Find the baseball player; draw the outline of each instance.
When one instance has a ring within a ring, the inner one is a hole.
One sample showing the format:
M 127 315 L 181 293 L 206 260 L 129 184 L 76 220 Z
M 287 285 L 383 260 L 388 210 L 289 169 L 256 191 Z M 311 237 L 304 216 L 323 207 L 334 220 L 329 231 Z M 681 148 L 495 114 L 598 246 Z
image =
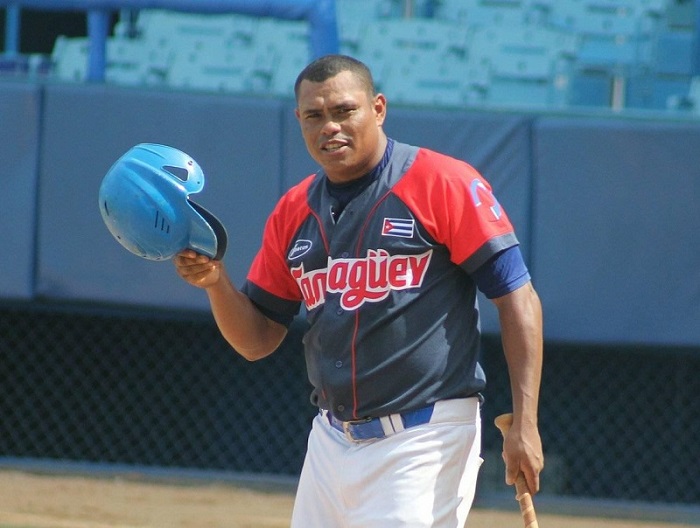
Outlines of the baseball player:
M 296 113 L 307 149 L 321 168 L 283 195 L 266 223 L 261 247 L 240 290 L 234 287 L 221 262 L 185 249 L 173 260 L 182 279 L 206 290 L 219 329 L 234 349 L 249 361 L 270 355 L 285 337 L 287 328 L 303 304 L 310 327 L 303 340 L 313 403 L 320 409 L 312 424 L 292 518 L 293 528 L 370 528 L 415 527 L 462 528 L 471 507 L 480 463 L 480 397 L 486 379 L 477 359 L 480 338 L 477 287 L 497 305 L 511 384 L 514 422 L 503 443 L 508 484 L 522 471 L 532 494 L 538 492 L 543 459 L 537 416 L 542 357 L 541 308 L 509 219 L 484 178 L 466 162 L 388 138 L 382 130 L 387 108 L 386 96 L 375 92 L 371 73 L 363 63 L 343 55 L 329 55 L 312 62 L 300 74 L 295 85 Z

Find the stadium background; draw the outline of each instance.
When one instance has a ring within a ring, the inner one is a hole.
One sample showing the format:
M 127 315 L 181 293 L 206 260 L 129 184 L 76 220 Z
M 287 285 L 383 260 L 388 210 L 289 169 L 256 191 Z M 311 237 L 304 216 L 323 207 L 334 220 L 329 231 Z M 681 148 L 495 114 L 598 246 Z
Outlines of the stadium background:
M 140 261 L 112 241 L 98 216 L 97 187 L 110 164 L 132 145 L 145 140 L 170 144 L 188 152 L 204 167 L 208 185 L 197 199 L 222 218 L 232 236 L 227 263 L 239 283 L 258 244 L 263 222 L 279 194 L 314 169 L 297 134 L 289 77 L 309 58 L 307 21 L 230 15 L 184 15 L 178 12 L 110 12 L 105 83 L 88 81 L 85 13 L 34 8 L 22 11 L 20 49 L 12 49 L 7 12 L 2 13 L 5 46 L 0 77 L 0 158 L 2 162 L 0 294 L 0 463 L 7 465 L 66 463 L 185 470 L 294 477 L 300 468 L 308 424 L 312 415 L 300 344 L 304 323 L 298 320 L 279 352 L 252 365 L 234 355 L 217 333 L 202 294 L 181 284 L 168 264 Z M 700 344 L 700 207 L 700 132 L 693 79 L 698 70 L 695 3 L 691 2 L 515 1 L 411 2 L 336 0 L 340 50 L 362 57 L 373 67 L 391 105 L 386 131 L 395 138 L 441 150 L 470 161 L 491 180 L 518 228 L 545 311 L 545 361 L 541 416 L 548 461 L 542 496 L 584 502 L 591 510 L 645 505 L 645 515 L 699 514 L 700 487 L 697 483 Z M 484 415 L 487 421 L 510 407 L 494 311 L 484 303 L 484 362 L 490 381 Z M 477 501 L 502 495 L 498 432 L 487 427 L 484 433 L 486 463 Z M 547 35 L 546 46 L 535 35 Z

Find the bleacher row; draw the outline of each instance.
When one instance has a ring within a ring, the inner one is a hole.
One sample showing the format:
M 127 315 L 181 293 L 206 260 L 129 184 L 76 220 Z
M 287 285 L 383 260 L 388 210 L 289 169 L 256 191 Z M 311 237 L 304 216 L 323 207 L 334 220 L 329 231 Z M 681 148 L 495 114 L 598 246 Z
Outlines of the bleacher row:
M 336 0 L 340 51 L 363 59 L 373 69 L 379 89 L 394 103 L 447 106 L 479 105 L 534 108 L 580 106 L 655 109 L 675 109 L 692 106 L 693 48 L 695 29 L 694 1 L 668 0 Z M 291 97 L 294 78 L 309 59 L 307 23 L 236 15 L 198 15 L 168 11 L 146 10 L 121 18 L 107 42 L 106 82 L 115 84 L 238 93 L 252 93 Z M 52 76 L 62 81 L 83 81 L 87 71 L 88 38 L 58 38 L 52 53 Z

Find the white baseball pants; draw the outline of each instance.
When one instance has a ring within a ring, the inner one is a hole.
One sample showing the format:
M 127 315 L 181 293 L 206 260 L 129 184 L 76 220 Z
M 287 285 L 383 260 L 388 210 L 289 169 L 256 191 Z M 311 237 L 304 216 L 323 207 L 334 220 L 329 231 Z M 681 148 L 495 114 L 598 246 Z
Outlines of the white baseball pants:
M 314 419 L 308 442 L 308 447 L 298 487 L 291 524 L 291 528 L 463 528 L 473 501 L 478 472 L 480 466 L 481 428 L 478 398 L 437 401 L 429 423 L 412 427 L 384 438 L 359 442 L 349 441 L 342 432 L 332 427 L 325 415 L 320 414 Z

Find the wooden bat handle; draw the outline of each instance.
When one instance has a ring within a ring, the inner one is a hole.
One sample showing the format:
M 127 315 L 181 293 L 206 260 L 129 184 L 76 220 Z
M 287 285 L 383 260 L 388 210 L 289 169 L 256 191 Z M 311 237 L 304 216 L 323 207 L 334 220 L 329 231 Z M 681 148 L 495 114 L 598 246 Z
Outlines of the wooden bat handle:
M 525 528 L 539 528 L 533 503 L 531 494 L 527 485 L 524 475 L 521 471 L 517 476 L 515 481 L 516 497 L 515 497 L 519 504 L 522 518 L 524 522 Z M 501 432 L 504 440 L 512 424 L 513 416 L 510 412 L 498 416 L 495 420 L 495 425 Z

